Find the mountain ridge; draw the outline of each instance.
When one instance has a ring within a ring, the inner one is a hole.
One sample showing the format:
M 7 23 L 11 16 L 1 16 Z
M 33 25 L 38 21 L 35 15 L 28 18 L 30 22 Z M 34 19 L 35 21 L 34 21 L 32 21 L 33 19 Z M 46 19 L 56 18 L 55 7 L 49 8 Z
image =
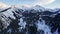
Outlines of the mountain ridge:
M 1 28 L 0 31 L 5 31 L 3 33 L 7 33 L 8 31 L 12 33 L 16 32 L 15 33 L 18 32 L 18 33 L 22 33 L 22 32 L 25 33 L 26 31 L 23 30 L 26 28 L 28 29 L 27 31 L 27 34 L 29 33 L 31 33 L 32 30 L 31 29 L 33 29 L 33 31 L 37 31 L 37 29 L 40 29 L 38 30 L 39 33 L 41 31 L 41 28 L 42 28 L 42 32 L 44 32 L 46 34 L 46 32 L 49 32 L 51 34 L 51 33 L 54 33 L 56 31 L 56 28 L 58 28 L 59 29 L 59 27 L 57 27 L 55 28 L 55 26 L 54 25 L 58 26 L 56 23 L 58 22 L 59 25 L 59 21 L 58 21 L 59 19 L 58 19 L 59 17 L 56 17 L 60 15 L 59 11 L 60 12 L 60 9 L 57 9 L 57 10 L 53 9 L 52 10 L 50 9 L 49 10 L 43 7 L 40 6 L 35 6 L 31 8 L 31 7 L 30 8 L 26 8 L 26 7 L 25 8 L 20 8 L 20 7 L 13 6 L 5 9 L 4 10 L 0 11 L 0 16 L 1 18 L 0 18 L 0 21 L 1 21 L 0 27 Z M 8 30 L 11 28 L 12 29 L 13 29 L 12 32 Z M 48 31 L 46 29 L 44 30 L 44 27 L 46 27 L 48 29 Z M 51 29 L 49 29 L 49 26 Z M 52 31 L 50 32 L 50 30 Z M 54 11 L 54 12 L 51 12 Z M 38 27 L 35 27 L 38 26 Z M 41 8 L 43 8 L 41 9 Z M 54 23 L 54 22 L 56 22 Z M 3 24 L 1 25 L 1 24 Z M 20 24 L 22 24 L 20 25 Z M 39 24 L 41 24 L 39 25 Z M 44 26 L 44 25 L 46 25 Z M 42 27 L 40 28 L 40 27 Z M 32 28 L 30 29 L 30 28 Z M 18 30 L 18 29 L 20 29 Z M 30 30 L 28 31 L 28 30 Z M 32 32 L 34 34 L 34 33 Z M 36 32 L 35 33 L 36 34 Z M 55 20 L 54 20 L 55 19 Z M 38 23 L 37 23 L 38 22 Z M 19 25 L 18 24 L 19 24 Z M 29 28 L 29 29 L 28 29 Z M 33 28 L 34 28 L 34 29 Z M 53 28 L 54 28 L 54 29 Z M 46 30 L 46 31 L 45 31 Z

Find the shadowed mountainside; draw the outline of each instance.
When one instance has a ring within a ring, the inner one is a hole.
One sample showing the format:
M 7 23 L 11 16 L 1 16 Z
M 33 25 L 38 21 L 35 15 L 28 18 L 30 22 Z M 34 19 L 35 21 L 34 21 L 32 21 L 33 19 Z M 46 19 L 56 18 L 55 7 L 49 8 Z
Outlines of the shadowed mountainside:
M 22 9 L 17 7 L 11 8 L 13 7 L 10 7 L 4 10 L 0 11 L 0 34 L 55 34 L 56 30 L 58 34 L 60 34 L 60 12 L 59 14 L 60 10 L 60 9 L 55 11 L 56 12 L 51 12 L 55 10 L 54 9 L 52 10 L 53 9 L 48 10 L 40 6 L 36 6 L 32 8 L 26 8 L 28 9 L 22 8 Z M 58 30 L 57 31 L 57 29 L 58 29 Z

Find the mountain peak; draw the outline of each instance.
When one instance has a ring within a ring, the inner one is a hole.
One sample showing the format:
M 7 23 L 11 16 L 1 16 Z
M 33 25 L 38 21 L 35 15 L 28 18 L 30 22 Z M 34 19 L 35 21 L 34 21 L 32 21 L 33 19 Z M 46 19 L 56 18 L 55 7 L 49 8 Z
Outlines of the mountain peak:
M 35 7 L 42 7 L 39 5 L 35 5 Z

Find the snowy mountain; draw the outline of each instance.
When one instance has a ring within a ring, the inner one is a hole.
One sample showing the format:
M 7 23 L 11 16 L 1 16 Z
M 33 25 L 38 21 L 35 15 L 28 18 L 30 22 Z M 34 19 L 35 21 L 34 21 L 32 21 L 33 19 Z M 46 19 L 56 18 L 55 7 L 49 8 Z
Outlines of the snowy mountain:
M 60 12 L 59 14 L 60 10 L 60 9 L 56 9 L 50 10 L 52 9 L 47 9 L 38 5 L 37 5 L 33 7 L 28 8 L 26 7 L 19 8 L 21 7 L 14 6 L 7 8 L 6 8 L 2 10 L 0 10 L 0 33 L 3 34 L 51 34 L 60 33 Z M 52 12 L 53 11 L 55 12 Z M 57 29 L 58 29 L 58 30 L 57 31 Z

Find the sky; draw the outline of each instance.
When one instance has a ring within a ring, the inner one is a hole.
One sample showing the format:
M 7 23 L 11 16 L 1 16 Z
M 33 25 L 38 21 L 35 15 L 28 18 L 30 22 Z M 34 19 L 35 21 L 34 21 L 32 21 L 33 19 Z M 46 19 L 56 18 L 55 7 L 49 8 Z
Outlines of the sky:
M 4 7 L 12 5 L 19 5 L 23 6 L 23 5 L 27 6 L 31 6 L 38 5 L 48 8 L 60 8 L 60 0 L 0 0 L 0 7 Z

